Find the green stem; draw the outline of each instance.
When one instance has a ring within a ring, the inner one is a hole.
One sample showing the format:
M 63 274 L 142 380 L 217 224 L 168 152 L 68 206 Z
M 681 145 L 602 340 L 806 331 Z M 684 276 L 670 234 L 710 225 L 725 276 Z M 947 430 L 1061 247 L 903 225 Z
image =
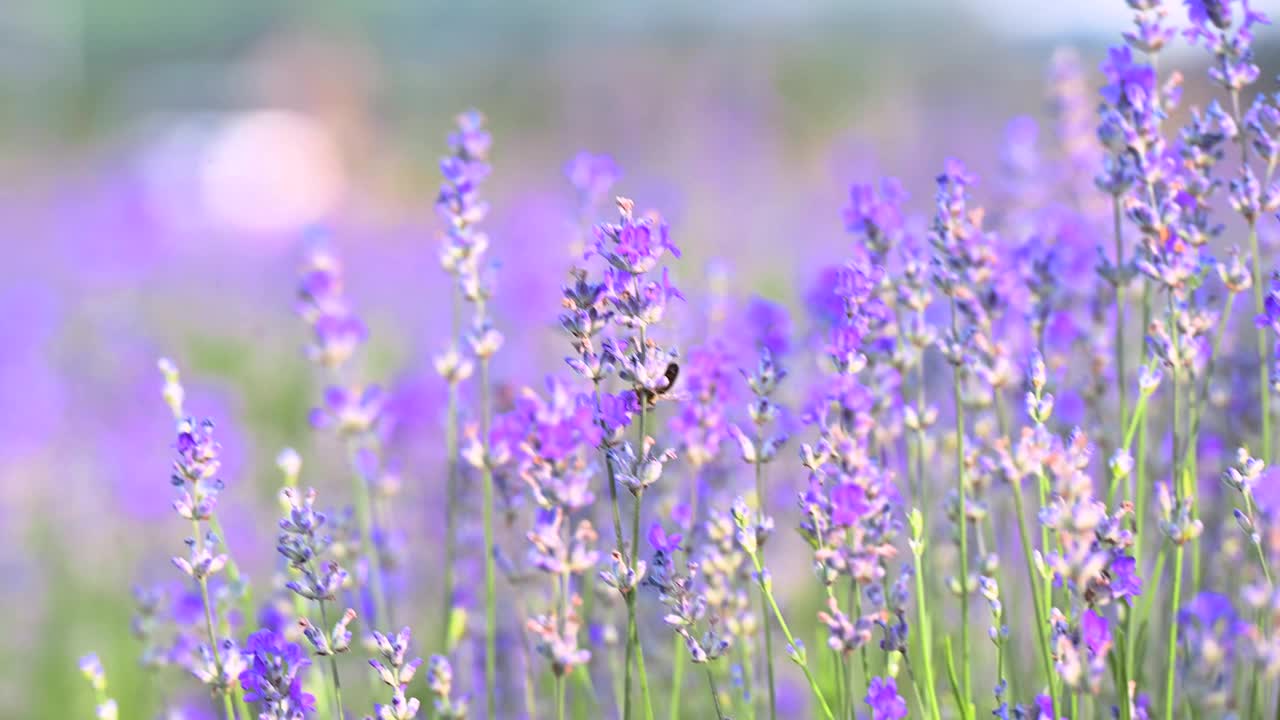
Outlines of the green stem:
M 1271 446 L 1270 373 L 1268 358 L 1270 349 L 1267 339 L 1267 328 L 1260 326 L 1257 330 L 1257 347 L 1262 443 L 1262 460 L 1267 463 L 1271 462 Z M 1256 219 L 1248 219 L 1251 260 L 1251 275 L 1255 314 L 1261 316 L 1265 310 L 1262 270 L 1262 258 L 1257 229 Z M 1240 95 L 1238 90 L 1233 90 L 1230 94 L 1234 121 L 1239 125 L 1242 119 L 1240 108 Z M 1242 135 L 1236 138 L 1241 150 L 1241 166 L 1248 168 L 1249 141 Z M 1270 176 L 1270 167 L 1267 174 Z
M 439 644 L 442 653 L 447 655 L 450 650 L 450 635 L 453 615 L 454 577 L 454 560 L 457 550 L 457 526 L 458 464 L 458 414 L 459 388 L 457 382 L 449 382 L 446 436 L 447 470 L 446 503 L 446 533 L 442 595 L 442 613 Z
M 497 700 L 496 696 L 497 664 L 496 566 L 494 556 L 495 544 L 494 521 L 494 486 L 492 472 L 489 466 L 489 442 L 491 411 L 488 358 L 483 356 L 480 360 L 481 435 L 484 452 L 484 466 L 482 472 L 482 485 L 483 489 L 482 508 L 485 562 L 484 567 L 485 589 L 485 682 L 487 718 L 496 718 Z
M 748 639 L 740 644 L 741 652 L 741 663 L 743 670 L 743 686 L 744 708 L 748 718 L 752 720 L 756 718 L 754 681 L 752 675 L 755 667 L 754 662 L 753 644 Z
M 913 695 L 920 712 L 922 718 L 932 716 L 931 711 L 927 709 L 920 688 L 920 684 L 914 672 L 909 659 L 904 657 L 905 666 L 911 685 L 913 691 Z
M 764 599 L 762 593 L 761 597 L 762 615 L 762 626 L 764 638 L 766 675 L 769 703 L 769 720 L 776 720 L 776 698 L 774 664 L 774 658 L 772 640 L 772 625 L 767 613 L 763 612 L 764 608 Z M 757 459 L 755 466 L 755 477 L 757 500 L 762 514 L 767 514 L 764 475 L 764 465 Z M 757 449 L 763 446 L 763 432 L 757 432 Z M 746 668 L 743 672 L 750 672 L 751 668 Z M 763 548 L 759 551 L 763 554 Z
M 634 658 L 647 720 L 653 720 L 653 711 L 642 646 L 639 637 L 636 613 L 636 590 L 632 589 L 627 598 L 628 624 L 629 628 L 625 687 L 628 710 L 630 705 L 631 670 L 632 671 L 631 659 Z M 631 530 L 631 568 L 634 573 L 638 568 L 641 506 L 642 488 L 634 494 Z M 637 457 L 643 457 L 646 435 L 648 402 L 642 399 L 639 416 Z M 646 329 L 642 325 L 639 331 L 639 344 L 642 355 L 647 353 Z
M 1132 659 L 1128 654 L 1127 650 L 1130 646 L 1128 639 L 1130 632 L 1134 606 L 1125 604 L 1125 616 L 1121 631 L 1120 644 L 1125 651 L 1125 655 L 1114 665 L 1120 676 L 1116 683 L 1116 691 L 1119 699 L 1120 713 L 1120 720 L 1132 720 L 1132 700 L 1129 687 L 1130 669 Z
M 336 654 L 330 653 L 329 657 L 332 685 L 334 692 L 335 703 L 333 709 L 335 720 L 343 720 L 344 714 L 340 680 Z M 322 631 L 327 634 L 330 628 L 325 602 L 321 598 L 318 602 L 322 624 Z
M 806 657 L 799 654 L 801 652 L 778 606 L 774 596 L 764 574 L 764 569 L 757 552 L 752 552 L 750 555 L 756 570 L 757 578 L 775 618 L 789 645 L 797 655 L 795 657 L 802 670 L 815 697 L 819 703 L 827 720 L 835 720 L 834 715 L 824 695 L 818 685 L 808 666 Z
M 1059 713 L 1058 697 L 1055 688 L 1053 663 L 1049 643 L 1048 635 L 1050 631 L 1047 615 L 1046 598 L 1042 598 L 1034 564 L 1029 532 L 1027 525 L 1021 484 L 1015 481 L 1012 485 L 1016 513 L 1019 521 L 1019 533 L 1023 554 L 1026 561 L 1029 583 L 1031 588 L 1037 626 L 1036 634 L 1053 707 L 1053 712 L 1056 718 Z
M 719 701 L 719 694 L 709 662 L 704 665 L 711 695 L 718 720 L 726 720 Z
M 209 638 L 210 647 L 220 682 L 223 674 L 223 667 L 214 632 L 214 625 L 212 609 L 208 587 L 207 579 L 202 578 L 199 582 L 202 600 L 204 607 L 207 633 Z M 234 720 L 235 714 L 231 694 L 224 689 L 221 692 L 223 698 L 224 710 L 227 720 Z
M 1125 365 L 1124 338 L 1124 321 L 1125 317 L 1124 298 L 1125 287 L 1123 282 L 1125 274 L 1123 269 L 1124 257 L 1120 195 L 1112 195 L 1113 204 L 1114 236 L 1116 258 L 1115 263 L 1118 276 L 1115 283 L 1115 317 L 1114 352 L 1117 371 L 1117 386 L 1119 398 L 1119 428 L 1128 428 L 1128 382 Z
M 915 586 L 921 639 L 932 637 L 931 619 L 927 602 L 928 597 L 926 593 L 920 565 L 924 548 L 922 544 L 914 552 L 916 559 Z M 941 720 L 941 713 L 937 698 L 932 655 L 929 651 L 929 642 L 923 641 L 921 645 L 922 649 L 924 681 L 927 694 L 929 698 L 930 714 L 933 720 Z
M 256 615 L 253 603 L 251 590 L 247 581 L 234 559 L 216 512 L 211 512 L 208 520 L 210 528 L 217 537 L 222 548 L 222 552 L 228 556 L 228 561 L 226 567 L 227 576 L 230 583 L 236 590 L 239 608 L 244 623 L 249 623 Z
M 198 581 L 200 589 L 205 618 L 207 635 L 219 682 L 221 682 L 223 673 L 223 666 L 215 633 L 215 628 L 213 608 L 208 588 L 208 582 L 206 577 L 201 577 Z M 235 714 L 231 694 L 227 688 L 222 688 L 224 709 L 227 720 L 234 720 Z M 204 542 L 202 535 L 199 520 L 193 520 L 193 538 L 198 547 L 202 547 Z
M 1174 700 L 1177 648 L 1177 623 L 1175 619 L 1181 591 L 1183 571 L 1183 559 L 1184 549 L 1183 545 L 1178 545 L 1175 552 L 1174 569 L 1174 584 L 1172 589 L 1170 618 L 1169 623 L 1164 712 L 1164 720 L 1173 720 L 1174 714 Z
M 960 621 L 962 690 L 967 702 L 971 701 L 972 693 L 969 627 L 969 610 L 968 585 L 969 579 L 967 502 L 968 494 L 965 478 L 965 416 L 961 394 L 961 366 L 955 365 L 953 380 L 953 394 L 955 409 L 957 484 L 959 496 L 959 520 L 958 524 L 960 557 L 961 617 Z M 958 313 L 954 297 L 951 303 L 951 328 L 953 336 L 959 337 Z
M 868 690 L 871 676 L 866 643 L 859 648 L 860 658 L 860 666 L 862 674 L 862 684 L 863 696 Z M 855 622 L 859 622 L 862 617 L 862 595 L 855 581 L 851 581 L 851 593 L 854 597 L 852 603 L 855 615 Z M 856 702 L 852 685 L 849 683 L 847 691 L 850 695 L 849 706 L 851 710 Z
M 1136 471 L 1133 478 L 1137 488 L 1133 494 L 1136 498 L 1135 512 L 1134 556 L 1140 564 L 1143 560 L 1142 550 L 1145 537 L 1144 529 L 1147 514 L 1146 499 L 1149 490 L 1147 481 L 1148 465 L 1147 459 L 1148 441 L 1148 418 L 1144 412 L 1139 424 L 1138 444 L 1135 461 Z M 1151 318 L 1151 285 L 1149 281 L 1144 283 L 1143 300 L 1143 329 L 1149 327 Z
M 370 590 L 376 618 L 365 625 L 376 627 L 375 622 L 386 628 L 390 627 L 390 620 L 386 596 L 383 585 L 383 577 L 380 554 L 374 542 L 374 521 L 368 482 L 359 471 L 351 473 L 354 503 L 361 536 L 366 546 L 366 552 L 369 565 L 368 573 Z M 357 467 L 356 463 L 357 441 L 352 437 L 348 442 L 348 452 L 350 465 L 353 470 Z
M 676 634 L 673 637 L 673 658 L 672 679 L 669 703 L 669 720 L 679 720 L 681 707 L 683 677 L 685 668 L 684 645 L 680 635 Z
M 1250 541 L 1254 546 L 1259 563 L 1269 586 L 1274 591 L 1275 586 L 1262 545 L 1258 542 L 1253 542 L 1251 536 Z M 1251 526 L 1256 527 L 1257 517 L 1257 509 L 1251 491 L 1244 493 L 1246 504 L 1246 510 Z

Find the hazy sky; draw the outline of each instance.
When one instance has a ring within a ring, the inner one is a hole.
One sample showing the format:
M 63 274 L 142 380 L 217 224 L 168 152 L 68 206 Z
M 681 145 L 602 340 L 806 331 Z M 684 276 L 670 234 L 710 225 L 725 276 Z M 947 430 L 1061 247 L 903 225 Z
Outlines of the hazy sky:
M 1052 36 L 1099 32 L 1110 33 L 1119 27 L 1127 27 L 1133 13 L 1123 0 L 962 0 L 975 8 L 979 15 L 999 30 L 1013 34 L 1044 36 Z M 1280 0 L 1252 0 L 1250 5 L 1267 13 L 1273 18 L 1280 17 Z M 1165 0 L 1172 18 L 1180 25 L 1185 20 L 1185 6 L 1181 0 Z

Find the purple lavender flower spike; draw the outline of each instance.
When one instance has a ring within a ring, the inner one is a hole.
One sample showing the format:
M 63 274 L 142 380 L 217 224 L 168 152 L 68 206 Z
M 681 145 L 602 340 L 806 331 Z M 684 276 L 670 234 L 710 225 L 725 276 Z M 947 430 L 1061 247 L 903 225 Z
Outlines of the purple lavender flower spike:
M 876 677 L 871 679 L 865 701 L 871 709 L 872 720 L 901 720 L 907 717 L 908 711 L 906 702 L 898 693 L 895 679 L 891 677 L 885 678 Z
M 296 720 L 309 717 L 316 709 L 315 697 L 303 690 L 303 672 L 312 663 L 299 645 L 286 641 L 282 635 L 268 630 L 261 630 L 250 635 L 245 648 L 249 666 L 238 677 L 245 690 L 245 701 L 259 705 L 262 718 L 270 720 Z

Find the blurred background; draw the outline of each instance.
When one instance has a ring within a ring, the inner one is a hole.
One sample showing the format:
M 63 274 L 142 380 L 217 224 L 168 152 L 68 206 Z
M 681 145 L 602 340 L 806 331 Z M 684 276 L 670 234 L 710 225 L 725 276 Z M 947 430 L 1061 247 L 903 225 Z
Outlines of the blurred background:
M 819 269 L 840 259 L 848 244 L 840 218 L 849 183 L 891 174 L 903 178 L 917 210 L 929 209 L 932 174 L 953 154 L 987 177 L 1000 168 L 1006 127 L 1013 117 L 1046 118 L 1049 62 L 1058 48 L 1075 47 L 1093 85 L 1104 50 L 1127 26 L 1129 13 L 1122 0 L 900 0 L 889 2 L 734 0 L 625 3 L 369 0 L 358 2 L 196 2 L 8 0 L 0 16 L 0 642 L 0 718 L 88 718 L 93 703 L 74 660 L 89 649 L 100 651 L 121 706 L 144 693 L 129 627 L 132 585 L 176 579 L 167 557 L 180 552 L 185 530 L 170 508 L 171 419 L 161 399 L 156 357 L 170 355 L 184 370 L 191 412 L 216 418 L 225 454 L 223 516 L 230 544 L 255 578 L 273 568 L 274 456 L 286 444 L 303 452 L 305 483 L 342 488 L 346 480 L 323 470 L 340 449 L 314 437 L 305 420 L 319 388 L 301 351 L 306 332 L 292 311 L 295 277 L 310 226 L 324 225 L 348 268 L 350 293 L 372 330 L 367 372 L 388 382 L 403 413 L 394 437 L 405 475 L 404 525 L 427 528 L 438 489 L 441 386 L 429 360 L 446 342 L 448 286 L 436 260 L 438 224 L 431 207 L 454 114 L 473 106 L 486 114 L 495 139 L 487 224 L 502 271 L 496 314 L 513 350 L 497 357 L 497 377 L 512 385 L 530 384 L 561 367 L 562 343 L 552 330 L 579 212 L 563 166 L 580 149 L 613 155 L 623 172 L 615 190 L 665 214 L 685 255 L 675 273 L 692 300 L 716 292 L 740 298 L 752 292 L 796 308 Z M 1188 78 L 1188 105 L 1207 95 L 1201 54 L 1171 53 Z M 431 532 L 410 530 L 410 558 L 429 567 L 434 553 Z M 1258 44 L 1267 83 L 1278 46 L 1267 28 Z M 998 195 L 999 183 L 983 182 L 979 194 Z M 1280 1 L 1254 3 L 1274 15 Z

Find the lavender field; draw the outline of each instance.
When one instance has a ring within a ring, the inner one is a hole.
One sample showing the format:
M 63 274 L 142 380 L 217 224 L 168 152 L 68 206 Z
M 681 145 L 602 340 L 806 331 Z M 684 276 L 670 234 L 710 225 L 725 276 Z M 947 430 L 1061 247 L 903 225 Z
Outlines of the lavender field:
M 0 25 L 0 209 L 6 217 L 0 285 L 0 718 L 132 720 L 792 719 L 1280 719 L 1280 376 L 1280 32 L 1280 2 L 1123 0 L 1058 3 L 916 0 L 899 4 L 656 1 L 653 5 L 328 3 L 288 6 L 25 3 Z

